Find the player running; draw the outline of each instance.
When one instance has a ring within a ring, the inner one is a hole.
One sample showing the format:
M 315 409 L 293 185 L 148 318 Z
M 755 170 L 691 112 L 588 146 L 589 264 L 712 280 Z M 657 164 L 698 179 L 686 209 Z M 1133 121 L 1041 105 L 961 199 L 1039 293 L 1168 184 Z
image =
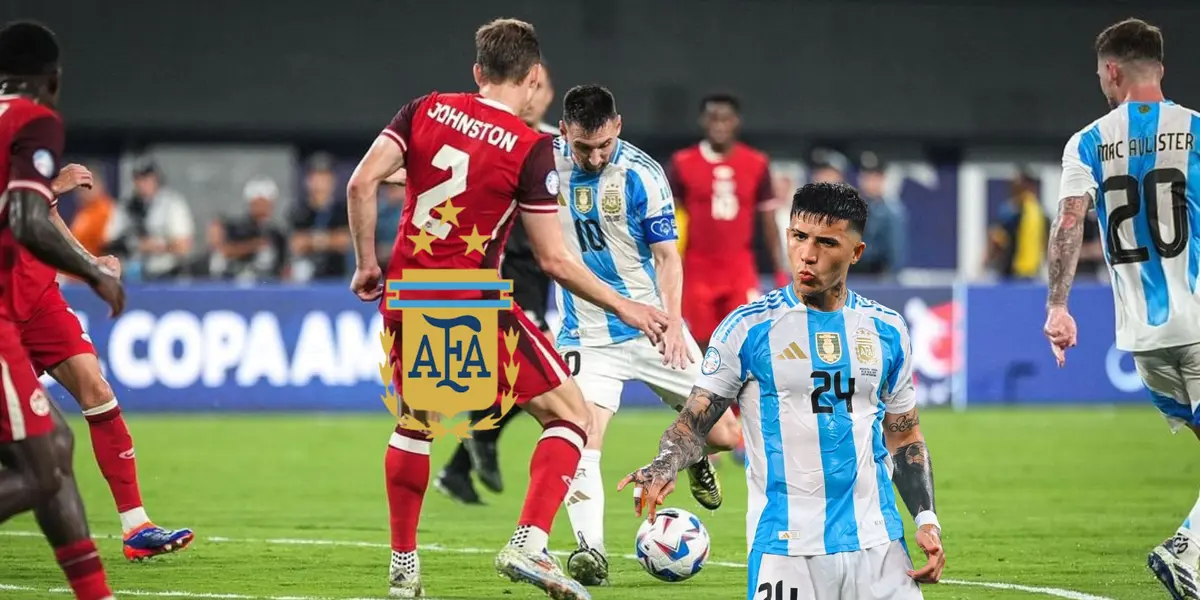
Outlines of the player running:
M 499 19 L 476 31 L 475 93 L 430 93 L 406 104 L 375 141 L 352 175 L 348 188 L 350 222 L 358 266 L 350 287 L 362 301 L 375 301 L 382 297 L 384 279 L 374 254 L 377 185 L 404 166 L 407 170 L 407 201 L 386 279 L 401 279 L 406 268 L 497 269 L 513 217 L 518 208 L 541 269 L 573 293 L 603 307 L 657 341 L 669 318 L 661 310 L 623 298 L 594 276 L 568 252 L 557 224 L 558 173 L 555 169 L 551 137 L 530 130 L 518 116 L 529 103 L 540 81 L 540 47 L 533 26 L 513 19 Z M 590 599 L 586 589 L 565 575 L 546 549 L 553 518 L 567 491 L 587 438 L 589 416 L 581 394 L 552 345 L 518 306 L 499 314 L 500 328 L 521 330 L 516 361 L 520 368 L 515 383 L 502 378 L 501 391 L 514 390 L 519 404 L 545 427 L 532 456 L 530 482 L 516 532 L 494 561 L 499 572 L 511 580 L 536 585 L 558 600 Z M 392 534 L 391 593 L 397 597 L 420 597 L 423 593 L 416 547 L 416 534 L 421 504 L 429 482 L 430 443 L 425 433 L 396 426 L 386 456 L 387 487 Z M 404 293 L 401 298 L 480 299 L 481 291 Z M 386 328 L 399 332 L 402 312 L 388 310 L 381 301 Z M 399 369 L 401 344 L 394 344 L 391 359 Z M 403 398 L 399 370 L 393 383 Z
M 607 581 L 608 569 L 603 532 L 605 493 L 600 466 L 601 448 L 608 423 L 618 409 L 625 381 L 642 380 L 658 393 L 663 402 L 680 411 L 699 372 L 699 349 L 683 322 L 681 311 L 682 276 L 670 187 L 660 165 L 642 151 L 620 138 L 621 122 L 612 94 L 602 86 L 586 85 L 569 89 L 563 100 L 562 136 L 554 140 L 562 203 L 558 213 L 568 248 L 597 276 L 624 297 L 664 308 L 670 317 L 661 348 L 654 347 L 638 329 L 620 322 L 604 309 L 567 290 L 559 290 L 558 306 L 563 318 L 556 345 L 581 388 L 591 414 L 591 426 L 566 505 L 580 547 L 567 561 L 568 574 L 586 585 L 600 585 Z M 722 503 L 720 482 L 707 457 L 689 467 L 692 494 L 702 506 L 715 511 Z M 740 438 L 736 418 L 728 413 L 706 439 L 716 449 L 731 450 Z
M 746 535 L 750 547 L 747 598 L 877 600 L 922 598 L 918 583 L 937 583 L 945 563 L 935 511 L 932 468 L 915 404 L 909 331 L 900 314 L 854 293 L 845 287 L 849 266 L 861 258 L 868 207 L 851 186 L 825 183 L 805 185 L 793 197 L 787 249 L 796 281 L 730 313 L 718 327 L 704 358 L 702 372 L 682 413 L 661 438 L 659 456 L 621 481 L 618 490 L 633 482 L 636 511 L 654 520 L 656 508 L 673 489 L 677 472 L 703 457 L 704 438 L 728 407 L 739 402 L 746 434 L 749 498 Z M 930 560 L 915 572 L 906 547 L 892 482 L 917 523 L 916 541 Z
M 1161 86 L 1163 74 L 1163 37 L 1160 30 L 1139 19 L 1128 19 L 1106 28 L 1095 41 L 1100 87 L 1113 110 L 1075 134 L 1065 145 L 1059 211 L 1052 228 L 1048 252 L 1049 276 L 1048 315 L 1044 330 L 1060 367 L 1065 363 L 1065 350 L 1076 345 L 1078 331 L 1066 305 L 1082 245 L 1085 216 L 1093 202 L 1098 213 L 1115 300 L 1117 349 L 1133 353 L 1136 366 L 1154 402 L 1175 431 L 1186 424 L 1200 438 L 1200 301 L 1195 294 L 1200 253 L 1194 219 L 1200 215 L 1200 114 L 1165 99 Z M 1176 600 L 1200 598 L 1200 499 L 1174 535 L 1150 553 L 1147 564 Z
M 56 198 L 49 188 L 63 149 L 63 127 L 56 110 L 61 82 L 58 45 L 53 34 L 41 25 L 20 21 L 0 28 L 0 144 L 6 149 L 0 156 L 0 228 L 0 445 L 0 524 L 18 513 L 32 510 L 78 600 L 113 599 L 97 549 L 91 538 L 84 507 L 73 474 L 73 435 L 61 414 L 35 376 L 31 359 L 22 345 L 19 318 L 27 280 L 20 269 L 19 254 L 26 251 L 43 262 L 88 282 L 117 316 L 124 307 L 124 291 L 118 279 L 69 243 L 49 217 Z

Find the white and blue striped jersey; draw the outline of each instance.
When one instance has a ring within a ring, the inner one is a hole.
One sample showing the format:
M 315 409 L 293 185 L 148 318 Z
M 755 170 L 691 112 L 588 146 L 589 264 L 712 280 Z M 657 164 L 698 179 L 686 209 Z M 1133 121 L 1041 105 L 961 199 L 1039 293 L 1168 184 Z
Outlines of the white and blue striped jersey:
M 565 139 L 560 136 L 553 142 L 560 179 L 559 214 L 567 247 L 599 278 L 624 297 L 663 308 L 650 246 L 662 242 L 676 243 L 677 234 L 672 193 L 663 169 L 654 159 L 628 142 L 618 140 L 608 165 L 599 173 L 591 173 L 576 167 Z M 562 321 L 557 340 L 559 346 L 599 346 L 621 342 L 643 334 L 601 308 L 575 296 L 559 286 L 557 300 Z
M 1200 133 L 1200 114 L 1169 101 L 1125 103 L 1074 135 L 1064 149 L 1060 198 L 1090 195 L 1095 201 L 1115 302 L 1117 348 L 1126 351 L 1146 351 L 1200 342 L 1200 300 L 1197 296 L 1197 282 L 1200 271 L 1200 159 L 1196 143 Z
M 747 457 L 748 508 L 747 539 L 750 549 L 774 555 L 811 556 L 860 551 L 903 538 L 904 531 L 891 478 L 894 465 L 885 444 L 883 425 L 885 413 L 905 413 L 916 407 L 909 331 L 900 314 L 851 292 L 843 309 L 826 313 L 804 307 L 789 285 L 731 312 L 713 334 L 696 385 L 722 397 L 738 397 Z

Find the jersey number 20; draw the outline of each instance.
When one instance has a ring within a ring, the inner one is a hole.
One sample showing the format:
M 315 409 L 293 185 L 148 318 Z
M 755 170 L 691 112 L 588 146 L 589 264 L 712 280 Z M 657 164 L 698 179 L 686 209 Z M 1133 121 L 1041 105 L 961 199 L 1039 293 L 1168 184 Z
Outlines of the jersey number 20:
M 443 145 L 432 159 L 431 165 L 439 169 L 450 171 L 450 177 L 445 181 L 431 188 L 417 196 L 412 222 L 418 229 L 424 229 L 436 238 L 444 240 L 451 232 L 451 224 L 432 218 L 431 209 L 466 191 L 469 166 L 469 155 L 465 152 L 449 145 Z M 431 226 L 427 226 L 431 220 L 437 221 Z
M 1181 170 L 1174 168 L 1162 168 L 1149 171 L 1141 182 L 1129 175 L 1115 175 L 1104 180 L 1101 188 L 1103 193 L 1124 192 L 1127 198 L 1126 203 L 1113 208 L 1108 217 L 1108 225 L 1106 234 L 1107 250 L 1112 265 L 1128 263 L 1142 263 L 1151 257 L 1147 247 L 1121 248 L 1118 234 L 1121 223 L 1137 216 L 1144 206 L 1148 233 L 1151 241 L 1162 258 L 1171 258 L 1179 255 L 1186 248 L 1189 237 L 1189 225 L 1186 194 L 1186 176 Z M 1158 189 L 1159 185 L 1169 185 L 1170 207 L 1173 235 L 1169 242 L 1165 241 L 1161 229 L 1158 202 Z

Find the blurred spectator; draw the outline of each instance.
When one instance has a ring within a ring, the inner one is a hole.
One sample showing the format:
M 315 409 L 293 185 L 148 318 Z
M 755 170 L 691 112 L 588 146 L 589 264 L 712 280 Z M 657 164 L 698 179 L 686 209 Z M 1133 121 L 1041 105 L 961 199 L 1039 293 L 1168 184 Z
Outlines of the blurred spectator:
M 194 229 L 193 217 L 186 199 L 180 193 L 162 186 L 162 175 L 155 163 L 146 159 L 134 167 L 134 192 L 114 211 L 105 235 L 110 252 L 124 259 L 126 263 L 125 271 L 131 278 L 151 280 L 181 274 L 193 245 Z
M 95 165 L 87 165 L 93 176 L 92 188 L 78 188 L 75 193 L 77 208 L 71 223 L 71 232 L 86 250 L 94 256 L 99 256 L 105 254 L 106 231 L 114 210 L 115 202 L 109 194 L 105 183 L 101 175 L 101 168 Z
M 898 198 L 885 198 L 885 168 L 879 157 L 870 151 L 861 155 L 858 179 L 859 189 L 869 208 L 869 216 L 863 237 L 866 247 L 858 263 L 851 267 L 851 273 L 887 276 L 893 276 L 902 268 L 907 246 L 905 237 L 906 227 L 906 214 L 902 203 Z
M 832 150 L 821 148 L 813 151 L 811 158 L 810 183 L 844 183 L 850 163 L 842 153 Z
M 287 239 L 282 229 L 272 221 L 273 209 L 279 193 L 277 183 L 270 178 L 263 177 L 250 180 L 245 186 L 243 193 L 248 209 L 240 215 L 215 219 L 208 229 L 208 240 L 211 251 L 208 266 L 211 277 L 246 281 L 257 281 L 278 279 L 282 274 L 287 248 Z
M 289 221 L 291 226 L 290 247 L 292 255 L 292 278 L 298 281 L 314 279 L 340 278 L 348 275 L 348 263 L 350 244 L 346 201 L 335 197 L 337 185 L 333 158 L 324 152 L 313 155 L 306 163 L 305 196 L 294 205 L 290 213 Z
M 1032 279 L 1039 276 L 1045 257 L 1049 224 L 1046 213 L 1038 197 L 1039 181 L 1029 171 L 1021 170 L 1012 182 L 1012 192 L 1008 202 L 1001 207 L 999 217 L 990 228 L 988 246 L 986 255 L 987 265 L 1005 279 Z
M 376 252 L 381 268 L 386 271 L 398 232 L 406 196 L 406 171 L 402 169 L 396 174 L 387 179 L 392 182 L 382 186 L 382 193 L 379 205 L 376 232 Z
M 545 122 L 544 118 L 547 111 L 554 98 L 554 90 L 547 65 L 542 63 L 542 76 L 537 87 L 521 118 L 532 128 L 542 133 L 558 135 L 559 131 L 557 126 Z M 521 223 L 518 218 L 517 223 Z

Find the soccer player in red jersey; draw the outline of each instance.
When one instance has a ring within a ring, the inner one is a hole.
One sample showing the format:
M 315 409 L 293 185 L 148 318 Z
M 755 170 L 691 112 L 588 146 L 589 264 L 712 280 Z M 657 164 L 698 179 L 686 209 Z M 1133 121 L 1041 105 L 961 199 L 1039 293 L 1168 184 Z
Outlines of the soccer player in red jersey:
M 0 145 L 5 149 L 0 158 L 0 276 L 0 523 L 21 512 L 32 510 L 78 600 L 109 600 L 113 598 L 93 539 L 72 470 L 73 435 L 56 406 L 36 378 L 31 359 L 22 344 L 17 318 L 22 307 L 24 287 L 30 284 L 19 269 L 22 252 L 88 282 L 110 306 L 115 317 L 124 307 L 124 291 L 118 279 L 72 245 L 49 217 L 55 196 L 50 190 L 51 178 L 56 172 L 63 145 L 62 122 L 53 108 L 57 103 L 61 78 L 58 45 L 51 31 L 34 23 L 17 22 L 0 29 Z
M 567 252 L 557 217 L 559 184 L 550 136 L 533 131 L 519 117 L 534 95 L 541 75 L 539 42 L 531 24 L 499 18 L 476 31 L 475 79 L 479 93 L 431 93 L 407 103 L 378 137 L 353 173 L 348 188 L 351 233 L 355 242 L 357 267 L 350 287 L 362 301 L 376 301 L 383 296 L 384 279 L 375 256 L 376 197 L 378 186 L 403 166 L 407 171 L 407 199 L 386 279 L 402 279 L 405 269 L 499 269 L 503 249 L 515 216 L 520 216 L 541 269 L 573 293 L 609 310 L 625 322 L 645 332 L 656 344 L 667 324 L 667 315 L 659 309 L 623 298 Z M 587 589 L 563 573 L 546 549 L 553 519 L 568 490 L 586 440 L 589 417 L 581 393 L 554 347 L 517 305 L 498 314 L 501 329 L 521 331 L 515 359 L 520 368 L 515 382 L 501 378 L 501 391 L 514 391 L 519 404 L 545 427 L 531 458 L 530 483 L 516 531 L 494 563 L 502 576 L 539 587 L 553 598 L 564 600 L 590 599 Z M 385 459 L 392 538 L 390 584 L 393 597 L 420 597 L 423 593 L 416 550 L 417 520 L 430 477 L 430 443 L 425 433 L 396 426 Z M 404 292 L 402 299 L 496 299 L 498 291 Z M 391 311 L 381 302 L 386 328 L 395 333 L 401 329 L 401 311 Z M 393 344 L 394 383 L 402 399 L 400 345 Z
M 703 98 L 701 121 L 706 137 L 696 145 L 677 151 L 671 158 L 668 175 L 675 201 L 686 213 L 686 237 L 689 241 L 683 251 L 684 279 L 683 317 L 701 348 L 706 347 L 710 336 L 724 317 L 741 305 L 758 297 L 760 288 L 753 245 L 757 214 L 777 273 L 777 287 L 792 281 L 783 260 L 778 227 L 774 216 L 775 202 L 768 159 L 764 154 L 736 140 L 740 121 L 740 102 L 731 95 L 716 94 Z

